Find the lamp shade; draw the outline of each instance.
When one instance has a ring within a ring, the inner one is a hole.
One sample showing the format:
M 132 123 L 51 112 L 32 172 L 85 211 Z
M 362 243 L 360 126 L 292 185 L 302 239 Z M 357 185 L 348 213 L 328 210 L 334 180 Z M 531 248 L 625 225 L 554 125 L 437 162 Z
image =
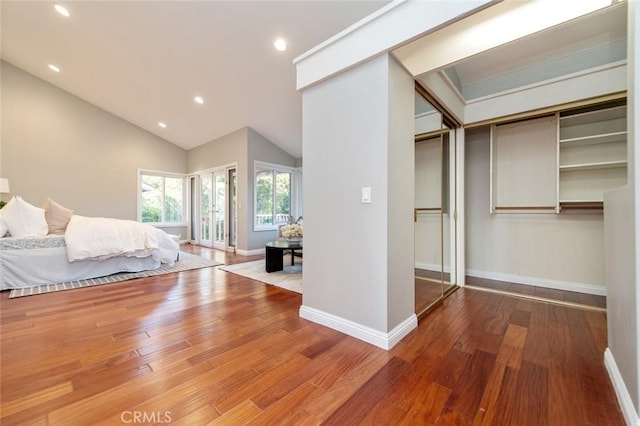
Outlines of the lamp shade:
M 0 193 L 10 193 L 9 182 L 9 180 L 5 178 L 0 178 Z

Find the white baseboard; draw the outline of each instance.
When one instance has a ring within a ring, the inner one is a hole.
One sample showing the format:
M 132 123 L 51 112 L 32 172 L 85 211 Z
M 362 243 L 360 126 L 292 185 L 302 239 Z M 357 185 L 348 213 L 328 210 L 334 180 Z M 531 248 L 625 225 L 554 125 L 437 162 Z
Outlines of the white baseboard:
M 419 262 L 415 262 L 415 263 L 414 267 L 418 269 L 429 270 L 429 271 L 440 272 L 443 265 L 439 264 L 434 264 Z M 450 265 L 444 265 L 444 272 L 450 273 Z
M 627 425 L 631 425 L 640 426 L 640 418 L 635 408 L 630 395 L 622 377 L 612 353 L 609 348 L 606 348 L 604 354 L 604 363 L 618 400 L 618 402 L 624 417 Z
M 393 348 L 398 342 L 417 326 L 417 316 L 414 314 L 401 323 L 388 333 L 385 333 L 340 317 L 306 306 L 302 305 L 300 309 L 300 317 L 328 327 L 369 343 L 386 350 Z
M 571 282 L 567 282 L 547 279 L 530 277 L 493 272 L 489 272 L 471 269 L 466 269 L 466 275 L 474 277 L 515 283 L 520 284 L 529 285 L 547 288 L 583 293 L 602 296 L 606 296 L 606 287 L 596 285 Z
M 236 250 L 236 254 L 244 256 L 248 256 L 255 255 L 264 254 L 266 249 L 262 248 L 260 249 L 246 250 L 238 249 Z

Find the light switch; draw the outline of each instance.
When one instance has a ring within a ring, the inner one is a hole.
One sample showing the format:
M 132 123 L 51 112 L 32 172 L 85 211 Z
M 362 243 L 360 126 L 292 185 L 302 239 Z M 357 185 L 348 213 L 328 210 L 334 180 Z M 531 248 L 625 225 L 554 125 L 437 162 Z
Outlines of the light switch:
M 371 187 L 363 187 L 362 190 L 362 203 L 371 203 Z

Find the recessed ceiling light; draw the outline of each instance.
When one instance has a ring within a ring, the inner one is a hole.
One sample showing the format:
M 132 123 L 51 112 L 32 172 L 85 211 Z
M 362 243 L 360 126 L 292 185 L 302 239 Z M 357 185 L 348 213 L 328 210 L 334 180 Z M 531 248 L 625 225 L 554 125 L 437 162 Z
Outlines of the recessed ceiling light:
M 203 104 L 204 102 L 203 98 L 199 96 L 195 96 L 197 97 L 194 97 L 194 101 L 199 104 Z
M 64 7 L 60 5 L 57 4 L 53 6 L 57 12 L 66 17 L 69 17 L 70 15 L 69 11 Z
M 60 72 L 60 69 L 56 66 L 52 64 L 50 64 L 49 63 L 48 68 L 55 72 Z
M 165 128 L 168 126 L 163 122 L 159 122 L 158 124 L 161 128 Z
M 279 51 L 285 51 L 287 47 L 286 41 L 284 39 L 280 38 L 277 38 L 274 43 L 274 47 Z

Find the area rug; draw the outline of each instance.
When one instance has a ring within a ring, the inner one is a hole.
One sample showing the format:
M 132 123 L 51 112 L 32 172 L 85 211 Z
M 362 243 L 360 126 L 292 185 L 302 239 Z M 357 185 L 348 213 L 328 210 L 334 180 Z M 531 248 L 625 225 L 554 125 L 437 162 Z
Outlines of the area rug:
M 222 263 L 218 262 L 185 252 L 180 252 L 179 261 L 172 266 L 164 265 L 157 269 L 138 272 L 125 272 L 97 278 L 81 280 L 69 282 L 16 289 L 11 290 L 9 298 L 13 298 L 47 293 L 112 283 L 138 278 L 148 277 L 196 269 L 221 265 Z
M 302 294 L 302 259 L 296 257 L 294 266 L 291 266 L 290 256 L 284 256 L 284 270 L 280 271 L 268 273 L 265 269 L 265 260 L 260 260 L 251 262 L 222 266 L 219 269 L 258 281 L 268 284 L 273 285 Z

